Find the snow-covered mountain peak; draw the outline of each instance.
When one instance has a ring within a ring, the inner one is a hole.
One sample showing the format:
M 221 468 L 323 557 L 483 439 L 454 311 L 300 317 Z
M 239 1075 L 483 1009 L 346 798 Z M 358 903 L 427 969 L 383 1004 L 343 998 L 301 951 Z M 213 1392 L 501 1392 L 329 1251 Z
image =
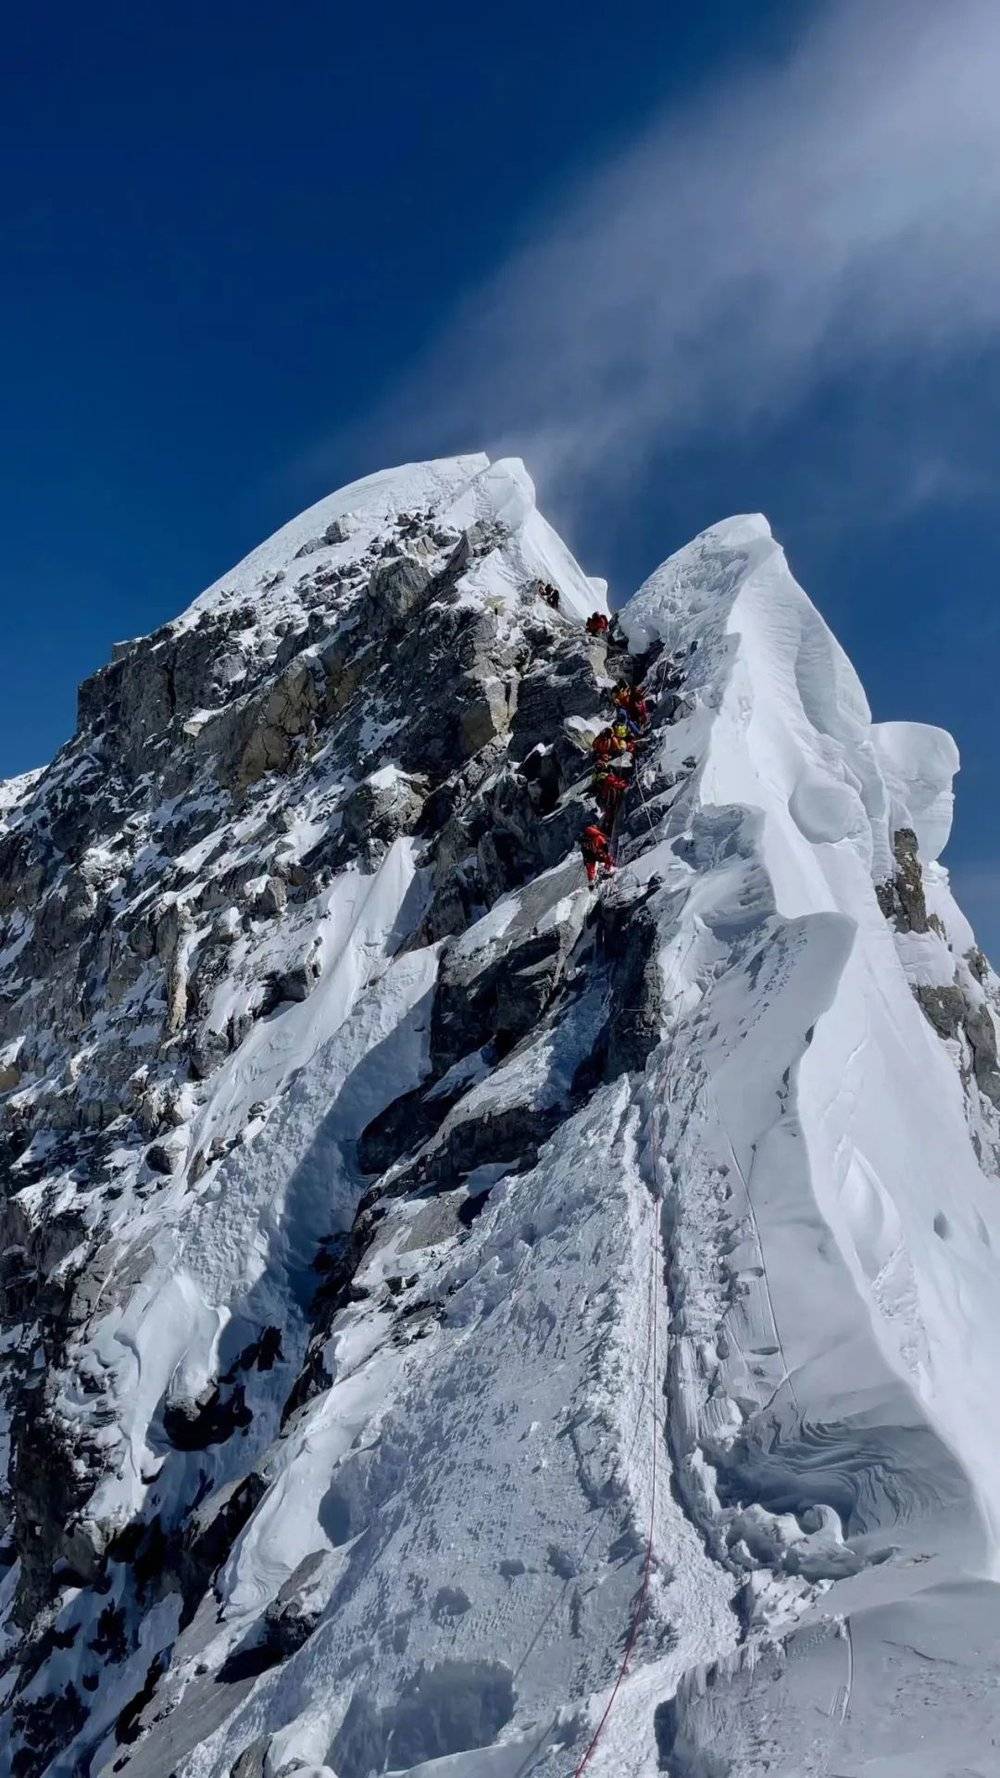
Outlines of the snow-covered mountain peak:
M 250 552 L 236 567 L 216 581 L 196 599 L 186 615 L 212 607 L 221 600 L 237 598 L 260 589 L 275 572 L 287 573 L 290 563 L 301 559 L 300 553 L 321 545 L 326 531 L 343 529 L 345 536 L 332 538 L 330 548 L 349 541 L 352 532 L 370 542 L 381 530 L 388 527 L 399 512 L 414 509 L 447 507 L 474 478 L 489 467 L 489 460 L 483 453 L 384 470 L 362 478 L 315 503 Z
M 502 524 L 511 539 L 516 539 L 538 574 L 565 573 L 568 583 L 563 590 L 572 603 L 581 600 L 584 612 L 594 605 L 585 581 L 566 549 L 537 511 L 534 486 L 521 459 L 504 459 L 492 463 L 483 453 L 406 465 L 364 477 L 316 503 L 258 547 L 196 599 L 181 622 L 219 606 L 237 603 L 245 597 L 266 598 L 278 606 L 299 587 L 309 587 L 313 576 L 295 566 L 305 558 L 311 570 L 335 571 L 394 541 L 403 515 L 403 542 L 418 540 L 417 515 L 433 516 L 439 530 L 448 537 L 480 524 Z
M 988 1769 L 1000 1624 L 995 1595 L 1000 1498 L 997 982 L 951 897 L 943 865 L 958 752 L 939 729 L 874 721 L 856 675 L 758 514 L 723 520 L 661 565 L 603 634 L 606 597 L 540 515 L 524 464 L 470 455 L 367 476 L 294 519 L 155 635 L 127 643 L 81 690 L 79 732 L 46 770 L 0 788 L 0 1143 L 7 1532 L 2 1567 L 4 1755 L 11 1778 L 372 1778 L 567 1778 L 567 1773 L 794 1778 Z M 577 842 L 598 815 L 592 771 L 619 681 L 642 687 L 611 842 L 618 869 L 588 887 Z

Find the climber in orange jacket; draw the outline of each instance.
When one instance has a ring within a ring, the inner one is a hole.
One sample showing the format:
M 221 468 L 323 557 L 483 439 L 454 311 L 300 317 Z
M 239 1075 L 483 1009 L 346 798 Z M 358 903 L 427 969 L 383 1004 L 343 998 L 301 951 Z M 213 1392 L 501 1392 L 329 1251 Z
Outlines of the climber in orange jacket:
M 648 698 L 641 686 L 634 686 L 632 690 L 631 697 L 627 707 L 627 715 L 641 728 L 649 727 L 650 717 L 650 707 Z
M 613 700 L 616 707 L 632 732 L 639 732 L 649 726 L 650 714 L 649 702 L 642 686 L 634 686 L 625 681 L 620 681 L 613 693 Z
M 607 768 L 600 768 L 595 775 L 592 788 L 596 800 L 608 822 L 613 824 L 622 801 L 630 787 L 629 779 L 620 772 Z
M 594 886 L 599 869 L 608 874 L 614 873 L 615 865 L 611 852 L 611 843 L 608 835 L 597 824 L 589 824 L 583 831 L 580 838 L 580 848 L 583 858 L 588 886 Z
M 599 732 L 592 742 L 592 750 L 596 763 L 607 763 L 627 753 L 627 733 L 623 723 L 615 727 L 606 727 Z

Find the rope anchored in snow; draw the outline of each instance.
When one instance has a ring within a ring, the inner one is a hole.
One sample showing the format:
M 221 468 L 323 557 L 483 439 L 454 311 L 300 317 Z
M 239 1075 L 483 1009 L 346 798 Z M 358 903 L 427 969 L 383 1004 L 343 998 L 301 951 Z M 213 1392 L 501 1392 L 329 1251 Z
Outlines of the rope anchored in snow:
M 637 765 L 635 773 L 635 782 L 640 801 L 649 823 L 650 832 L 655 835 L 655 826 L 651 812 L 646 798 L 643 791 L 640 773 Z

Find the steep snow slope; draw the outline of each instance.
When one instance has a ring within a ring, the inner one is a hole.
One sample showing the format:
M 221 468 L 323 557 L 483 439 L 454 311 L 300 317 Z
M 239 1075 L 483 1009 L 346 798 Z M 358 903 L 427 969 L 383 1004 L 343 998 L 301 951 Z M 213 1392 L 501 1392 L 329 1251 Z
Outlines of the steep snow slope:
M 369 476 L 293 521 L 156 636 L 129 644 L 82 690 L 80 732 L 48 770 L 0 790 L 0 1081 L 5 1198 L 4 1387 L 10 1482 L 4 1611 L 5 1770 L 15 1774 L 501 1778 L 588 1773 L 933 1778 L 996 1764 L 998 1417 L 997 983 L 950 896 L 943 866 L 957 756 L 949 737 L 916 724 L 873 724 L 858 680 L 759 517 L 717 525 L 660 568 L 622 614 L 632 654 L 609 656 L 582 623 L 604 600 L 538 513 L 523 465 L 472 456 Z M 652 736 L 618 830 L 619 873 L 590 894 L 574 844 L 590 806 L 586 750 L 623 663 L 655 696 Z M 559 586 L 558 613 L 536 598 L 538 578 Z

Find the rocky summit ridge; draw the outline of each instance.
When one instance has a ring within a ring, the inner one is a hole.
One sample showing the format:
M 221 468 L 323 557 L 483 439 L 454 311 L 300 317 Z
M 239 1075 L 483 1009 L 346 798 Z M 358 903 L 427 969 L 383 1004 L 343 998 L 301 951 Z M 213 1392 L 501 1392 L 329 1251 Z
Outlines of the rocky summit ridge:
M 0 1122 L 3 1484 L 0 1559 L 0 1772 L 15 1778 L 371 1778 L 512 1778 L 668 1772 L 675 1778 L 895 1778 L 990 1769 L 1000 1614 L 995 1600 L 1000 1496 L 997 980 L 951 896 L 943 865 L 958 752 L 940 729 L 873 721 L 857 677 L 758 516 L 718 524 L 664 564 L 622 610 L 619 650 L 585 624 L 607 601 L 539 513 L 524 465 L 472 455 L 369 476 L 299 516 L 154 635 L 123 643 L 80 691 L 77 732 L 47 768 L 0 786 Z M 617 871 L 589 890 L 577 845 L 591 802 L 591 749 L 619 675 L 646 686 L 653 717 L 616 830 Z

